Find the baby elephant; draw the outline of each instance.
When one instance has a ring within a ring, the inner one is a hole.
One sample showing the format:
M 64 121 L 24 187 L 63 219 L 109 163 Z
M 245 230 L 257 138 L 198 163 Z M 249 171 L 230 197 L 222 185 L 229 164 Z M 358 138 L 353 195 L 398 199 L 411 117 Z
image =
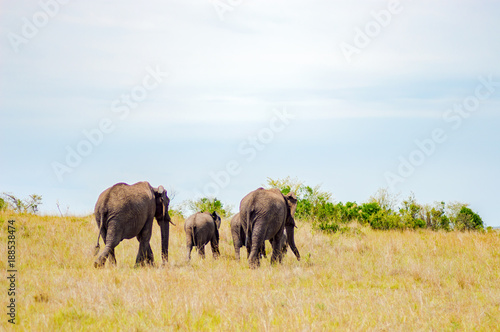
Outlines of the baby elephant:
M 217 259 L 220 254 L 219 249 L 219 233 L 218 229 L 220 228 L 221 220 L 220 216 L 215 211 L 211 214 L 207 212 L 203 213 L 199 212 L 190 216 L 185 222 L 184 228 L 186 233 L 187 247 L 187 260 L 191 260 L 191 251 L 193 246 L 197 247 L 199 255 L 203 258 L 205 258 L 205 245 L 209 242 L 211 243 L 211 247 L 214 259 Z
M 235 250 L 235 254 L 236 260 L 240 260 L 240 248 L 246 246 L 246 237 L 245 230 L 246 226 L 242 224 L 239 212 L 232 217 L 230 223 L 231 231 Z M 265 244 L 263 244 L 259 253 L 259 258 L 266 257 Z M 247 257 L 249 254 L 247 252 Z

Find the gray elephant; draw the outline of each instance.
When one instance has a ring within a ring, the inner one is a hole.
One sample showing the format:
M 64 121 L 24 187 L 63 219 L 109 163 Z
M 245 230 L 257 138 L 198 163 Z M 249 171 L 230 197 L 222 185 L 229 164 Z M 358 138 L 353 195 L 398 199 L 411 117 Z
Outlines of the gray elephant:
M 103 267 L 109 255 L 112 265 L 116 264 L 114 249 L 123 239 L 129 239 L 136 237 L 139 242 L 139 248 L 135 265 L 154 264 L 154 258 L 150 243 L 152 232 L 153 221 L 155 217 L 161 229 L 162 260 L 164 265 L 168 258 L 169 226 L 171 220 L 168 210 L 170 200 L 165 189 L 161 186 L 154 188 L 147 182 L 139 182 L 132 185 L 124 183 L 118 183 L 101 193 L 96 203 L 94 212 L 99 232 L 95 254 L 99 252 L 99 239 L 101 235 L 106 246 L 94 263 L 94 267 Z
M 250 267 L 255 268 L 260 265 L 260 252 L 265 240 L 271 240 L 273 249 L 270 263 L 274 264 L 277 260 L 281 263 L 282 255 L 282 249 L 284 242 L 284 231 L 286 228 L 286 239 L 291 248 L 296 248 L 294 240 L 294 233 L 295 223 L 294 216 L 297 204 L 297 199 L 294 193 L 290 193 L 285 196 L 277 189 L 267 189 L 260 188 L 251 192 L 243 198 L 240 204 L 240 217 L 242 225 L 245 230 L 247 251 L 250 253 L 248 258 Z
M 203 258 L 205 258 L 205 245 L 209 242 L 211 243 L 211 247 L 214 259 L 216 259 L 220 256 L 219 247 L 219 230 L 221 222 L 220 216 L 215 211 L 211 214 L 207 212 L 203 213 L 199 212 L 192 215 L 185 221 L 184 228 L 186 233 L 187 253 L 187 260 L 191 260 L 191 251 L 193 246 L 197 247 L 199 255 Z
M 242 225 L 240 217 L 240 213 L 236 213 L 232 218 L 230 222 L 231 234 L 232 234 L 234 249 L 235 247 L 235 257 L 238 261 L 240 258 L 240 248 L 245 246 L 246 237 L 245 230 Z M 265 244 L 264 244 L 261 249 L 259 253 L 259 257 L 266 257 Z M 247 259 L 248 257 L 250 252 L 247 252 Z

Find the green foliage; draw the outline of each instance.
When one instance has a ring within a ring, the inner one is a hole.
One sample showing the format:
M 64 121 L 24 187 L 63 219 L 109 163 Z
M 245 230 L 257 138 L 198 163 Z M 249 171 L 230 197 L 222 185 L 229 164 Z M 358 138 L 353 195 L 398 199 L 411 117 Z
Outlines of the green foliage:
M 181 210 L 175 208 L 169 207 L 169 214 L 171 218 L 175 217 L 179 217 L 183 219 L 184 219 L 184 216 Z
M 482 230 L 484 227 L 483 222 L 479 215 L 474 212 L 469 208 L 465 206 L 463 206 L 460 211 L 455 222 L 455 227 L 459 230 Z
M 291 192 L 294 192 L 298 199 L 295 217 L 299 219 L 307 220 L 325 216 L 332 207 L 327 204 L 332 204 L 331 199 L 331 193 L 325 192 L 320 190 L 320 186 L 318 185 L 314 187 L 307 186 L 298 180 L 287 177 L 288 178 L 275 180 L 268 178 L 266 188 L 277 188 L 285 195 Z
M 315 228 L 329 232 L 338 232 L 343 230 L 349 222 L 355 221 L 364 225 L 369 225 L 374 229 L 386 230 L 391 229 L 409 229 L 428 228 L 434 230 L 478 230 L 483 229 L 483 222 L 479 216 L 467 207 L 467 204 L 453 202 L 447 205 L 443 201 L 432 205 L 422 205 L 418 204 L 413 193 L 403 201 L 398 209 L 399 202 L 398 195 L 393 195 L 386 189 L 380 189 L 365 203 L 359 205 L 355 202 L 339 203 L 333 202 L 331 193 L 322 191 L 319 186 L 311 187 L 298 180 L 288 178 L 275 180 L 268 178 L 267 187 L 279 188 L 283 194 L 287 194 L 291 191 L 295 191 L 298 201 L 295 217 L 302 220 L 310 220 Z
M 404 229 L 406 228 L 401 219 L 399 215 L 393 214 L 386 210 L 382 209 L 369 217 L 370 226 L 374 229 L 386 230 L 393 229 Z
M 5 210 L 7 208 L 7 204 L 4 199 L 0 197 L 0 211 L 3 210 Z
M 366 223 L 370 223 L 370 219 L 380 211 L 383 209 L 380 206 L 377 202 L 373 202 L 369 203 L 364 203 L 361 207 L 360 216 L 362 221 Z
M 225 210 L 224 205 L 221 201 L 216 198 L 202 198 L 198 200 L 189 200 L 185 203 L 188 209 L 194 212 L 208 212 L 213 213 L 214 211 L 218 213 L 222 218 L 226 218 L 230 217 L 230 209 Z

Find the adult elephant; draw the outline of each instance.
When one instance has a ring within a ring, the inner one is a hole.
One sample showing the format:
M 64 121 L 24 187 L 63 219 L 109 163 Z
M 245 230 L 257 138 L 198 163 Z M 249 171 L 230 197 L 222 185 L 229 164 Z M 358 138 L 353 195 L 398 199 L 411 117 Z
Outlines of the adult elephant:
M 184 228 L 186 233 L 187 253 L 187 260 L 191 260 L 191 253 L 193 246 L 197 247 L 199 255 L 203 258 L 205 258 L 205 245 L 209 242 L 211 243 L 211 247 L 214 259 L 216 259 L 220 256 L 219 245 L 219 230 L 221 223 L 221 219 L 215 210 L 212 214 L 205 212 L 203 213 L 199 212 L 192 215 L 185 221 Z
M 282 253 L 281 249 L 284 242 L 284 232 L 285 228 L 288 243 L 292 248 L 296 247 L 294 240 L 294 231 L 295 225 L 294 216 L 297 204 L 297 199 L 293 192 L 285 196 L 277 189 L 270 189 L 258 188 L 247 195 L 243 198 L 240 204 L 240 217 L 242 225 L 245 230 L 247 251 L 250 253 L 248 258 L 250 267 L 255 268 L 260 265 L 260 252 L 265 240 L 271 240 L 273 249 L 271 259 L 272 264 L 279 260 L 280 263 L 282 258 Z
M 99 252 L 99 237 L 102 236 L 105 246 L 103 252 L 99 255 L 94 264 L 95 267 L 103 267 L 109 255 L 112 264 L 116 264 L 114 249 L 123 239 L 137 238 L 140 243 L 135 265 L 154 264 L 154 258 L 150 243 L 152 232 L 153 221 L 155 217 L 161 229 L 162 260 L 164 265 L 168 258 L 169 226 L 171 219 L 168 212 L 170 200 L 167 195 L 167 191 L 161 186 L 154 188 L 147 182 L 139 182 L 132 185 L 121 183 L 116 184 L 101 193 L 96 203 L 94 212 L 99 232 L 95 254 Z

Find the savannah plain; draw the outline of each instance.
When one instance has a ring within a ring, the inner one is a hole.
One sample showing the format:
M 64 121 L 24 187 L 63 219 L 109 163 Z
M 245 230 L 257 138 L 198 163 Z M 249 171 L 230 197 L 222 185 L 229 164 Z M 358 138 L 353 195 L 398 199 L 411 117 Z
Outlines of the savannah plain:
M 0 330 L 62 331 L 154 331 L 169 330 L 280 331 L 373 330 L 396 331 L 419 330 L 450 331 L 459 330 L 500 331 L 500 232 L 451 232 L 423 230 L 409 231 L 378 231 L 352 223 L 352 232 L 330 234 L 312 229 L 311 223 L 298 220 L 295 237 L 302 259 L 298 262 L 290 250 L 281 265 L 270 266 L 269 255 L 258 269 L 250 270 L 246 258 L 236 262 L 228 220 L 223 219 L 220 234 L 220 258 L 214 261 L 209 244 L 206 249 L 207 256 L 204 261 L 194 251 L 190 263 L 186 262 L 185 237 L 182 218 L 174 216 L 170 232 L 169 263 L 161 268 L 159 225 L 155 222 L 151 245 L 155 255 L 156 267 L 133 268 L 139 244 L 135 239 L 123 241 L 116 249 L 117 266 L 95 269 L 93 252 L 98 232 L 93 216 L 79 217 L 38 216 L 30 214 L 16 214 L 9 210 L 0 212 L 0 260 L 2 270 L 7 271 L 7 220 L 15 219 L 16 230 L 16 263 L 17 269 L 16 292 L 17 314 L 15 326 L 9 323 L 6 308 L 8 281 L 4 276 L 0 283 L 4 300 Z M 242 257 L 246 257 L 246 250 L 242 247 Z

